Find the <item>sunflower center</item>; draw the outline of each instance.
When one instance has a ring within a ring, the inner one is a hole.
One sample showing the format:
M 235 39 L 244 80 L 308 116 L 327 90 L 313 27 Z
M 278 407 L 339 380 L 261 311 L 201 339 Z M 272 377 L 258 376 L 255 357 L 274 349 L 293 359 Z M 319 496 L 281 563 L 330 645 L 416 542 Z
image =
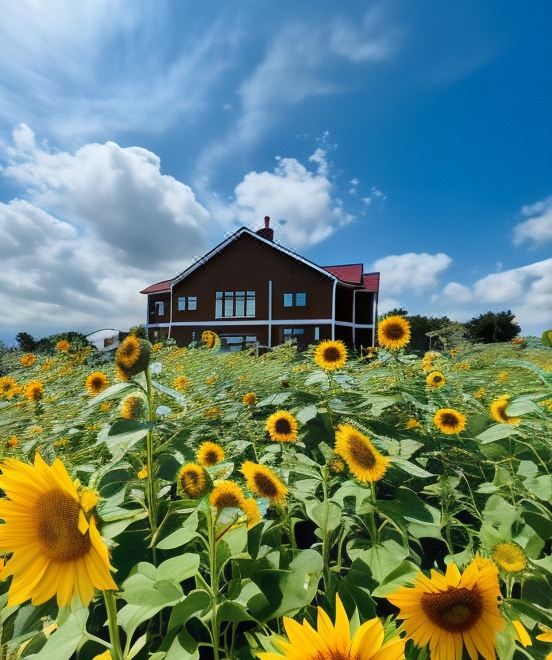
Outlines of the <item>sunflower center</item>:
M 349 449 L 352 459 L 363 468 L 370 469 L 376 465 L 376 458 L 372 450 L 365 443 L 358 439 L 351 439 L 349 443 Z
M 507 414 L 506 413 L 506 408 L 508 407 L 508 403 L 506 401 L 505 403 L 498 406 L 497 408 L 497 412 L 500 418 L 504 419 L 505 420 L 509 419 Z
M 213 465 L 217 463 L 218 461 L 218 455 L 216 451 L 214 450 L 209 450 L 205 453 L 204 458 L 205 462 L 209 465 Z
M 446 412 L 448 413 L 442 413 L 440 420 L 442 425 L 450 427 L 453 427 L 457 425 L 459 420 L 458 419 L 454 414 Z
M 338 650 L 331 650 L 327 651 L 323 651 L 318 653 L 313 660 L 358 660 L 358 655 L 352 656 L 348 653 L 344 654 Z
M 385 333 L 388 338 L 393 340 L 397 340 L 402 339 L 405 333 L 404 328 L 400 324 L 394 323 L 390 323 L 392 324 L 387 325 L 385 329 Z
M 291 433 L 291 425 L 288 419 L 284 418 L 279 418 L 275 423 L 275 429 L 278 434 L 287 434 Z
M 424 612 L 435 625 L 451 633 L 463 632 L 471 628 L 479 619 L 483 610 L 483 603 L 479 591 L 475 588 L 471 589 L 461 588 L 450 588 L 446 591 L 435 593 L 423 593 L 421 599 L 421 605 Z
M 241 500 L 232 492 L 221 492 L 216 498 L 214 504 L 218 509 L 231 508 L 240 508 Z
M 44 494 L 40 499 L 35 509 L 36 531 L 42 550 L 47 557 L 56 561 L 71 561 L 84 556 L 92 546 L 88 532 L 83 535 L 78 528 L 80 508 L 79 503 L 68 494 L 60 490 L 54 489 Z
M 442 377 L 440 376 L 434 376 L 433 379 L 434 383 L 438 383 L 442 381 Z
M 341 354 L 339 350 L 334 346 L 330 346 L 323 351 L 324 359 L 328 362 L 337 362 L 341 358 Z
M 257 487 L 259 493 L 266 497 L 271 498 L 275 498 L 278 494 L 278 490 L 276 485 L 272 479 L 269 476 L 259 472 L 254 474 L 254 480 Z

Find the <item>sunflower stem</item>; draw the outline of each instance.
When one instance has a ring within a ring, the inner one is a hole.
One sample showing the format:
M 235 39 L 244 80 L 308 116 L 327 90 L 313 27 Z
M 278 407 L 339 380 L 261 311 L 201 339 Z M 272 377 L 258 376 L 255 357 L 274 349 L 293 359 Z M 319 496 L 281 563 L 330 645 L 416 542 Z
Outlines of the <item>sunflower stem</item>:
M 217 545 L 216 532 L 216 521 L 213 516 L 210 506 L 207 513 L 209 545 L 209 568 L 210 576 L 211 604 L 212 613 L 211 618 L 211 636 L 214 660 L 219 660 L 219 634 L 217 616 L 217 600 L 219 587 L 218 578 L 218 574 L 216 564 L 216 549 Z
M 328 594 L 329 584 L 329 535 L 328 531 L 329 513 L 328 484 L 327 486 L 328 472 L 327 467 L 324 467 L 322 471 L 323 504 L 323 516 L 322 539 L 323 572 L 324 585 L 325 591 Z
M 146 388 L 148 407 L 148 422 L 151 424 L 146 437 L 147 467 L 147 495 L 149 519 L 152 537 L 155 541 L 157 528 L 157 519 L 156 502 L 155 487 L 153 465 L 153 430 L 152 425 L 155 420 L 155 412 L 153 408 L 153 392 L 149 367 L 145 369 L 146 382 L 147 388 Z M 153 563 L 156 564 L 156 552 L 155 543 L 152 544 Z
M 117 612 L 115 595 L 113 591 L 103 591 L 103 595 L 107 613 L 109 633 L 111 645 L 111 654 L 112 660 L 123 660 L 123 656 L 117 621 Z
M 378 528 L 377 528 L 375 516 L 377 499 L 376 501 L 375 483 L 371 481 L 370 486 L 370 497 L 372 506 L 369 517 L 370 521 L 370 525 L 372 540 L 373 545 L 377 545 L 379 540 Z

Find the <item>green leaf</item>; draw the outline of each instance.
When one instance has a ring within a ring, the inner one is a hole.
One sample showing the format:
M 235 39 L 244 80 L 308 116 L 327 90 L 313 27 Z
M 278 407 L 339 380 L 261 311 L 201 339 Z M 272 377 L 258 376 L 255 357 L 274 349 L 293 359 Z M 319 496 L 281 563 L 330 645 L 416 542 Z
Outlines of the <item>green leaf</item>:
M 255 621 L 254 617 L 249 614 L 244 606 L 236 602 L 227 600 L 219 606 L 217 613 L 217 620 L 224 621 L 229 621 L 235 623 L 246 621 Z
M 324 502 L 309 500 L 306 504 L 307 515 L 318 527 L 322 529 L 326 526 L 327 530 L 331 531 L 337 528 L 341 521 L 341 516 L 342 508 L 334 502 L 329 501 L 327 504 L 327 511 Z
M 300 423 L 305 424 L 309 421 L 317 416 L 318 412 L 317 407 L 314 403 L 306 406 L 302 408 L 297 412 L 295 416 Z
M 285 402 L 291 395 L 291 392 L 281 392 L 269 396 L 263 399 L 257 403 L 257 407 L 275 406 L 279 406 Z
M 388 539 L 381 544 L 372 547 L 362 551 L 354 553 L 354 559 L 358 558 L 368 565 L 374 578 L 381 584 L 386 576 L 396 570 L 408 554 L 409 551 L 392 539 Z M 349 550 L 349 553 L 353 559 L 353 553 Z
M 517 427 L 510 424 L 495 424 L 487 429 L 482 433 L 476 436 L 476 439 L 480 441 L 481 444 L 486 444 L 503 439 L 517 432 Z
M 38 653 L 33 656 L 34 660 L 52 660 L 53 657 L 57 660 L 70 660 L 80 643 L 85 638 L 86 628 L 86 624 L 89 613 L 88 608 L 82 608 L 70 614 L 60 626 L 48 639 L 46 643 Z
M 136 389 L 136 385 L 131 382 L 125 382 L 123 383 L 117 383 L 109 387 L 96 396 L 89 400 L 87 406 L 89 407 L 94 406 L 108 399 L 120 396 L 122 394 L 133 389 Z
M 528 491 L 536 497 L 546 502 L 550 502 L 552 499 L 552 475 L 540 475 L 542 476 L 529 478 L 524 480 L 523 484 Z
M 182 625 L 195 614 L 202 611 L 208 607 L 211 599 L 208 593 L 202 590 L 194 590 L 189 593 L 187 597 L 173 608 L 169 621 L 168 626 L 169 631 Z
M 530 399 L 524 397 L 522 398 L 515 399 L 507 405 L 506 414 L 509 416 L 517 416 L 530 413 L 536 413 L 540 415 L 542 411 L 536 403 Z
M 403 470 L 412 476 L 416 476 L 422 478 L 428 478 L 434 475 L 416 464 L 398 456 L 393 456 L 391 460 L 391 465 L 395 466 Z
M 198 516 L 197 509 L 185 521 L 180 529 L 178 529 L 163 539 L 157 544 L 157 548 L 161 550 L 170 550 L 184 545 L 197 536 Z
M 372 596 L 377 597 L 384 597 L 401 587 L 406 585 L 412 583 L 419 572 L 419 568 L 414 564 L 407 560 L 401 562 L 398 566 L 387 575 L 376 589 L 372 591 Z
M 157 569 L 156 576 L 156 581 L 162 581 L 166 580 L 176 582 L 180 582 L 197 574 L 199 567 L 199 555 L 195 554 L 188 553 L 170 558 L 161 563 Z

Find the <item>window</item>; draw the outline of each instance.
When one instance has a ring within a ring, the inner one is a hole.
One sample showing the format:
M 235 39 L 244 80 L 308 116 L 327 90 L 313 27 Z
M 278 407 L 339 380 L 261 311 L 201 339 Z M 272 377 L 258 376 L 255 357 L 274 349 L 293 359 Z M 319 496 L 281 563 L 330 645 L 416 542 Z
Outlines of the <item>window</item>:
M 233 317 L 255 317 L 255 291 L 216 291 L 215 318 Z
M 195 311 L 197 308 L 197 296 L 189 296 L 187 297 L 178 297 L 178 311 Z
M 255 346 L 257 342 L 257 337 L 255 336 L 234 335 L 230 336 L 224 335 L 220 335 L 221 343 L 221 351 L 235 352 L 248 349 Z
M 284 342 L 288 341 L 301 336 L 304 335 L 304 328 L 283 328 L 283 334 Z
M 300 292 L 296 293 L 283 293 L 283 303 L 284 307 L 294 307 L 292 306 L 302 307 L 306 306 L 306 302 L 307 294 L 304 292 Z
M 157 301 L 154 306 L 155 314 L 158 316 L 163 316 L 164 314 L 164 302 L 162 301 Z

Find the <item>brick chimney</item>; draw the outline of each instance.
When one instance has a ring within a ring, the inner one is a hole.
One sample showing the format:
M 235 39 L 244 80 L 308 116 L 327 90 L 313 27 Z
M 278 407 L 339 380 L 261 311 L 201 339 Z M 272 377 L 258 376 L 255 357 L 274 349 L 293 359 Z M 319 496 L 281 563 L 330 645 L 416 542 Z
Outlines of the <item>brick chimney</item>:
M 265 215 L 264 220 L 264 228 L 259 229 L 256 233 L 264 239 L 272 241 L 274 234 L 274 230 L 270 226 L 270 217 Z

